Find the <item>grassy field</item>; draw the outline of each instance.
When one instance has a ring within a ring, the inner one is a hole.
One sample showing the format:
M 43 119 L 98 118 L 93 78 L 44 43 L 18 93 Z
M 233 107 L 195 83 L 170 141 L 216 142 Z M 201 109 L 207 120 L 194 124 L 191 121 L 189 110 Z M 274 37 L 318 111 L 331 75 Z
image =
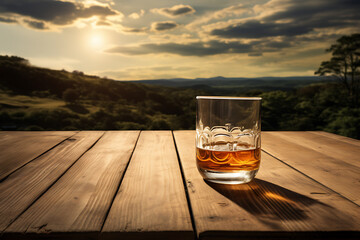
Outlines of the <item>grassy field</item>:
M 33 96 L 19 95 L 13 95 L 4 93 L 0 93 L 0 105 L 5 108 L 8 108 L 9 112 L 11 112 L 11 110 L 17 111 L 19 110 L 23 110 L 30 111 L 34 109 L 52 109 L 61 107 L 65 107 L 66 103 L 62 100 L 58 100 L 50 98 L 41 98 Z

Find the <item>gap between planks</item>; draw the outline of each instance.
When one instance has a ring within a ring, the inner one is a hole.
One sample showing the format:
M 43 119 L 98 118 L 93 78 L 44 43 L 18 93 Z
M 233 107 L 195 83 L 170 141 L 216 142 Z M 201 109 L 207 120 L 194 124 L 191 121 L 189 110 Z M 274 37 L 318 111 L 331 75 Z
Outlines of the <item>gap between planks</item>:
M 262 153 L 263 152 L 289 167 L 298 172 L 304 176 L 308 178 L 322 186 L 338 195 L 348 201 L 354 204 L 359 207 L 360 207 L 360 205 L 348 198 L 340 193 L 325 185 L 315 179 L 304 173 L 295 167 L 292 167 L 294 166 L 288 164 L 284 161 L 275 156 L 268 152 L 262 149 Z
M 348 152 L 356 146 L 350 144 L 349 147 L 340 148 L 334 155 L 331 154 L 332 150 L 330 148 L 329 152 L 323 151 L 329 146 L 323 146 L 327 140 L 321 144 L 314 143 L 312 144 L 318 147 L 315 147 L 310 144 L 312 140 L 305 140 L 302 142 L 300 136 L 312 136 L 311 132 L 300 132 L 298 137 L 295 132 L 265 132 L 262 135 L 263 144 L 262 145 L 262 150 L 263 150 L 300 172 L 315 180 L 330 189 L 340 194 L 358 205 L 360 204 L 360 192 L 352 189 L 357 189 L 360 185 L 359 178 L 360 168 L 356 166 L 359 159 L 355 157 L 344 160 L 349 153 Z M 336 142 L 331 139 L 331 144 L 335 147 Z M 294 138 L 290 138 L 291 134 L 295 134 Z M 342 158 L 342 152 L 344 153 Z
M 193 140 L 195 131 L 175 131 L 175 137 L 184 170 L 184 175 L 191 185 L 189 194 L 191 202 L 194 204 L 193 211 L 198 237 L 202 238 L 213 237 L 220 239 L 224 237 L 246 237 L 259 239 L 259 233 L 263 233 L 262 237 L 295 237 L 294 232 L 299 231 L 300 235 L 314 236 L 314 234 L 320 237 L 331 236 L 345 230 L 346 238 L 351 237 L 352 229 L 358 231 L 360 225 L 354 221 L 359 214 L 358 207 L 351 202 L 341 197 L 309 178 L 303 175 L 267 154 L 263 158 L 267 160 L 263 164 L 268 171 L 260 171 L 259 177 L 249 184 L 234 186 L 221 186 L 217 184 L 205 183 L 197 171 L 195 165 L 195 155 Z M 358 232 L 353 233 L 358 236 Z
M 37 159 L 51 150 L 55 148 L 78 133 L 80 131 L 74 132 L 75 131 L 71 131 L 69 132 L 54 132 L 56 133 L 60 133 L 68 136 L 69 137 L 65 136 L 59 135 L 58 134 L 59 140 L 54 143 L 56 144 L 54 145 L 44 146 L 39 153 L 25 152 L 21 152 L 20 150 L 20 156 L 19 156 L 19 152 L 16 153 L 16 157 L 19 157 L 25 158 L 25 160 L 21 160 L 12 164 L 15 166 L 11 167 L 7 166 L 8 170 L 1 170 L 5 172 L 1 173 L 0 174 L 0 183 L 2 182 L 12 174 L 19 170 L 31 162 Z M 10 132 L 11 137 L 17 137 L 13 135 L 17 134 L 20 134 L 25 135 L 30 133 L 35 135 L 35 134 L 39 135 L 51 133 L 53 132 L 45 132 L 37 133 L 29 132 L 15 132 L 15 134 L 14 133 Z M 35 136 L 31 136 L 26 136 L 31 139 L 31 138 Z M 15 138 L 16 139 L 11 139 L 8 141 L 13 140 L 20 140 Z M 65 138 L 61 140 L 61 137 L 65 137 Z M 31 159 L 26 160 L 28 157 Z M 26 154 L 23 157 L 22 154 Z M 10 160 L 14 161 L 14 158 Z M 51 134 L 50 136 L 46 137 L 50 138 Z M 51 140 L 55 141 L 55 139 Z M 26 155 L 30 155 L 30 156 L 26 156 Z M 2 145 L 0 148 L 3 147 Z M 65 133 L 70 133 L 68 134 Z M 20 141 L 22 140 L 21 138 Z M 36 155 L 34 156 L 31 155 Z
M 142 131 L 138 143 L 111 208 L 100 236 L 100 239 L 153 239 L 156 235 L 158 239 L 193 239 L 194 235 L 186 195 L 173 139 L 171 131 Z
M 116 194 L 116 189 L 123 175 L 125 167 L 129 160 L 129 156 L 133 152 L 135 143 L 139 135 L 139 131 L 107 131 L 96 143 L 93 147 L 83 154 L 75 164 L 36 202 L 7 229 L 5 233 L 7 238 L 14 239 L 23 236 L 30 238 L 55 238 L 66 239 L 70 238 L 81 239 L 97 239 L 114 195 Z M 25 231 L 24 235 L 20 234 Z
M 178 162 L 184 187 L 185 191 L 185 193 L 188 205 L 189 212 L 191 220 L 191 222 L 194 232 L 194 239 L 198 239 L 197 238 L 196 232 L 197 233 L 195 221 L 190 199 L 187 184 L 183 167 L 181 162 L 179 153 L 176 141 L 174 134 L 174 131 L 172 131 L 172 135 L 175 148 L 178 160 Z
M 120 187 L 122 182 L 124 178 L 124 176 L 127 170 L 131 160 L 134 152 L 136 148 L 139 138 L 141 134 L 141 132 L 140 130 L 136 140 L 133 148 L 128 161 L 124 169 L 123 174 L 122 173 L 121 179 L 118 185 L 115 193 L 113 197 L 110 205 L 107 211 L 103 222 L 101 228 L 100 233 L 101 233 L 104 227 L 106 221 L 110 212 L 110 210 L 113 204 Z M 98 238 L 99 240 L 99 237 Z
M 26 206 L 16 205 L 12 207 L 16 207 L 18 212 L 16 213 L 16 210 L 12 209 L 13 210 L 12 214 L 16 214 L 13 217 L 6 214 L 5 216 L 8 218 L 10 217 L 7 224 L 5 225 L 4 219 L 0 219 L 0 227 L 1 235 L 7 230 L 12 223 L 13 223 L 32 206 L 69 170 L 78 160 L 98 142 L 104 134 L 106 132 L 102 132 L 102 134 L 98 137 L 96 137 L 94 142 L 89 144 L 91 146 L 86 147 L 85 151 L 80 154 L 73 162 L 70 162 L 68 166 L 65 165 L 66 168 L 57 176 L 46 185 L 45 185 L 43 189 L 39 189 L 37 194 L 36 191 L 32 191 L 30 195 L 32 194 L 36 194 L 38 195 L 30 196 L 30 200 L 25 201 Z M 47 168 L 48 167 L 46 159 L 51 157 L 55 157 L 58 155 L 57 151 L 65 142 L 63 140 L 62 144 L 56 145 L 60 147 L 58 147 L 46 152 L 44 154 L 25 166 L 23 168 L 7 178 L 8 179 L 1 184 L 7 183 L 8 181 L 15 182 L 19 182 L 17 178 L 21 176 L 23 172 L 28 173 L 33 173 L 31 170 L 32 166 L 39 161 L 43 161 L 45 162 L 41 165 Z M 71 137 L 77 137 L 83 133 L 87 132 L 78 132 Z M 7 200 L 4 196 L 2 199 L 9 203 L 11 199 Z M 73 147 L 73 144 L 70 144 L 69 147 Z M 5 197 L 11 197 L 9 194 Z M 29 184 L 28 188 L 32 188 Z M 28 176 L 29 174 L 24 175 Z M 25 183 L 28 184 L 28 182 Z M 43 182 L 40 183 L 43 184 Z

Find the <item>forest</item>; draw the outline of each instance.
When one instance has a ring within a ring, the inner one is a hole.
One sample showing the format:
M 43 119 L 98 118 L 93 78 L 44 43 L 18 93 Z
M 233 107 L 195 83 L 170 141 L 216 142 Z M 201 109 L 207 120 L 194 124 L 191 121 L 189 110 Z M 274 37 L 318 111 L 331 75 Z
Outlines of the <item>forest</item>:
M 196 110 L 195 95 L 212 95 L 225 94 L 221 91 L 217 92 L 207 86 L 197 87 L 168 87 L 132 82 L 123 82 L 95 76 L 87 75 L 80 71 L 53 70 L 34 66 L 26 59 L 15 56 L 0 56 L 0 130 L 111 130 L 150 129 L 154 130 L 167 129 L 179 130 L 186 129 L 195 129 L 195 114 Z M 262 97 L 262 130 L 281 131 L 325 131 L 353 138 L 360 139 L 359 79 L 355 68 L 351 73 L 355 78 L 345 84 L 344 79 L 309 83 L 279 90 L 267 87 L 253 88 L 224 92 L 228 95 L 239 96 L 257 96 Z M 334 67 L 335 62 L 328 61 L 321 64 L 316 74 L 327 76 Z

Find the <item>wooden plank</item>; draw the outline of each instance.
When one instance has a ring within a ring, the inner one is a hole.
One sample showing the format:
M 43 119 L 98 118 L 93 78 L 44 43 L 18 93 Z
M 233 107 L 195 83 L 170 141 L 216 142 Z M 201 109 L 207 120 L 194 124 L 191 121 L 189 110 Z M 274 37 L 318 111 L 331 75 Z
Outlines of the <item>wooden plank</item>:
M 17 169 L 56 145 L 67 138 L 77 133 L 73 131 L 47 131 L 45 132 L 5 132 L 1 135 L 0 146 L 0 150 L 1 154 L 0 159 L 0 181 L 2 180 Z
M 80 132 L 60 144 L 55 148 L 31 162 L 12 174 L 0 184 L 0 233 L 25 210 L 40 196 L 88 149 L 100 138 L 103 132 Z
M 172 135 L 170 131 L 142 131 L 138 143 L 130 163 L 102 231 L 101 239 L 193 239 L 194 235 L 193 231 L 181 174 Z
M 335 138 L 331 138 L 311 132 L 299 132 L 275 132 L 276 136 L 278 136 L 290 142 L 295 143 L 302 146 L 325 155 L 329 157 L 337 159 L 337 161 L 341 162 L 345 162 L 354 166 L 360 167 L 360 146 L 355 146 L 357 145 L 347 143 Z
M 248 185 L 255 191 L 257 196 L 262 198 L 263 208 L 269 208 L 270 214 L 274 214 L 284 222 L 292 224 L 288 227 L 295 228 L 299 231 L 350 231 L 360 231 L 360 207 L 347 199 L 316 182 L 284 164 L 266 153 L 262 153 L 262 158 L 261 169 L 255 180 Z M 360 237 L 360 232 L 357 233 Z M 292 231 L 295 229 L 288 229 Z
M 296 169 L 342 195 L 360 205 L 360 191 L 353 189 L 360 189 L 360 168 L 341 160 L 341 159 L 334 157 L 315 151 L 310 148 L 299 145 L 297 142 L 293 142 L 288 138 L 284 138 L 279 133 L 273 132 L 264 132 L 262 135 L 262 149 Z M 340 155 L 343 149 L 338 149 Z
M 330 138 L 340 141 L 341 141 L 358 146 L 360 146 L 360 140 L 355 139 L 339 135 L 322 131 L 312 131 L 311 133 L 324 136 Z
M 359 221 L 360 213 L 359 207 L 330 190 L 315 182 L 293 169 L 266 154 L 262 153 L 262 160 L 259 174 L 252 183 L 240 185 L 224 185 L 205 182 L 197 171 L 195 159 L 195 131 L 175 131 L 174 135 L 185 177 L 187 184 L 189 196 L 198 237 L 202 239 L 223 239 L 227 238 L 252 239 L 265 239 L 293 238 L 297 237 L 304 238 L 330 238 L 335 236 L 345 238 L 359 237 L 360 225 Z
M 134 147 L 140 131 L 118 131 L 116 132 L 106 132 L 104 136 L 69 169 L 42 197 L 23 214 L 6 230 L 5 234 L 9 235 L 14 238 L 21 236 L 20 232 L 30 236 L 50 238 L 54 237 L 84 239 L 92 238 L 96 239 L 100 231 L 110 206 L 118 188 L 119 183 Z

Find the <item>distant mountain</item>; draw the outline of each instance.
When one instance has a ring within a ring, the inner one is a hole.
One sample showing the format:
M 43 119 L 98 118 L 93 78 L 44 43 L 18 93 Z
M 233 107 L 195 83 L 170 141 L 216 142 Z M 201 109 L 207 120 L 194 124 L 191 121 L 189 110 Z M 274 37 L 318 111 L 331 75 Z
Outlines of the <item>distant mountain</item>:
M 264 84 L 269 85 L 278 83 L 282 83 L 291 81 L 296 82 L 301 85 L 306 85 L 310 82 L 323 82 L 334 81 L 333 77 L 313 76 L 301 76 L 279 77 L 269 77 L 247 78 L 227 78 L 219 76 L 218 77 L 206 78 L 195 78 L 193 79 L 185 78 L 163 79 L 145 80 L 129 81 L 132 82 L 149 84 L 167 86 L 185 87 L 202 84 L 203 85 L 213 86 L 236 85 L 260 85 Z
M 133 81 L 131 82 L 170 87 L 174 87 L 191 88 L 205 90 L 211 93 L 226 94 L 246 92 L 250 90 L 272 91 L 275 90 L 289 90 L 305 86 L 310 84 L 317 83 L 332 82 L 336 80 L 331 77 L 307 76 L 274 77 L 245 78 L 227 78 L 220 76 L 210 78 L 197 78 L 193 79 L 181 78 L 168 79 L 146 80 Z

